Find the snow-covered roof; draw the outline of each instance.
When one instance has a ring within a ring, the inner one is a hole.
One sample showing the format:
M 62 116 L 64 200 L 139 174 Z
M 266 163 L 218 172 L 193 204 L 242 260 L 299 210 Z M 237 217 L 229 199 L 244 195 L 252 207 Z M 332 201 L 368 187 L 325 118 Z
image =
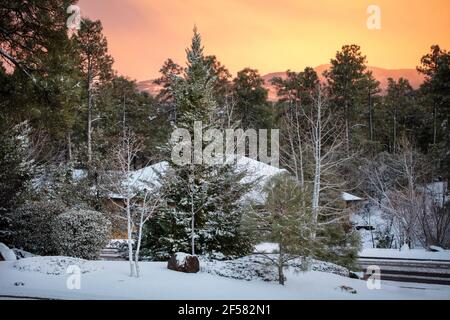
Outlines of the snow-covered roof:
M 236 162 L 237 170 L 244 170 L 248 173 L 242 180 L 243 183 L 250 183 L 259 179 L 258 183 L 252 189 L 243 199 L 251 200 L 257 202 L 262 203 L 266 200 L 266 195 L 263 190 L 264 186 L 270 178 L 278 174 L 288 172 L 284 169 L 281 169 L 259 161 L 246 157 L 238 157 Z
M 143 168 L 135 171 L 130 174 L 129 183 L 135 187 L 139 189 L 144 189 L 150 187 L 159 187 L 159 182 L 158 178 L 160 174 L 164 174 L 169 167 L 169 162 L 163 161 Z
M 236 161 L 236 167 L 238 171 L 246 171 L 246 175 L 242 180 L 243 183 L 250 183 L 254 181 L 259 180 L 257 184 L 244 198 L 259 202 L 262 202 L 266 199 L 262 189 L 267 181 L 273 176 L 280 173 L 286 172 L 286 170 L 275 167 L 247 157 L 238 157 Z M 159 178 L 158 180 L 159 175 L 164 175 L 169 168 L 169 162 L 164 161 L 142 168 L 131 173 L 128 182 L 131 185 L 136 189 L 141 190 L 148 188 L 160 187 Z M 118 194 L 110 194 L 111 198 L 119 199 L 124 197 Z
M 343 192 L 341 196 L 344 201 L 362 201 L 363 199 L 354 195 L 344 192 Z

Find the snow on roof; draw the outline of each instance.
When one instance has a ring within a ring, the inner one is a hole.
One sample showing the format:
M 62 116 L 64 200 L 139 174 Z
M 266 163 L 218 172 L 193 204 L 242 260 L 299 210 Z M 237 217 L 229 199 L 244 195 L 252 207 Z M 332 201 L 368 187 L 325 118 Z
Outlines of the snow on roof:
M 158 180 L 159 175 L 165 173 L 169 167 L 169 162 L 163 161 L 143 168 L 135 171 L 130 174 L 129 183 L 138 189 L 142 189 L 154 187 L 158 187 L 160 184 Z
M 246 170 L 248 174 L 245 178 L 243 182 L 250 182 L 257 178 L 267 179 L 275 175 L 280 173 L 287 172 L 285 169 L 281 169 L 259 161 L 246 157 L 238 157 L 236 162 L 237 170 Z
M 129 178 L 124 180 L 121 184 L 125 190 L 128 184 L 135 193 L 142 190 L 149 190 L 160 187 L 159 176 L 165 173 L 169 167 L 169 162 L 163 161 L 137 170 L 130 173 Z M 110 192 L 109 197 L 113 199 L 123 199 L 126 197 L 124 195 L 116 192 Z
M 273 176 L 286 171 L 285 169 L 281 169 L 264 163 L 247 157 L 238 157 L 235 163 L 238 171 L 246 171 L 247 175 L 242 180 L 243 183 L 250 183 L 258 179 L 259 180 L 256 186 L 246 195 L 245 199 L 250 199 L 254 201 L 261 202 L 265 201 L 265 196 L 262 190 L 266 182 Z M 169 168 L 169 162 L 164 161 L 135 171 L 131 173 L 128 183 L 138 190 L 149 189 L 160 186 L 159 175 L 164 175 Z M 119 199 L 124 197 L 118 194 L 110 194 L 111 198 Z
M 244 196 L 244 200 L 248 200 L 253 201 L 259 203 L 264 203 L 267 195 L 263 190 L 266 184 L 269 179 L 277 174 L 288 172 L 284 169 L 281 169 L 259 161 L 246 157 L 238 157 L 236 162 L 237 170 L 245 170 L 247 174 L 242 180 L 243 183 L 250 183 L 255 181 L 259 179 L 257 183 L 253 188 L 248 194 Z
M 342 194 L 342 199 L 345 201 L 362 201 L 363 199 L 354 195 L 344 192 Z

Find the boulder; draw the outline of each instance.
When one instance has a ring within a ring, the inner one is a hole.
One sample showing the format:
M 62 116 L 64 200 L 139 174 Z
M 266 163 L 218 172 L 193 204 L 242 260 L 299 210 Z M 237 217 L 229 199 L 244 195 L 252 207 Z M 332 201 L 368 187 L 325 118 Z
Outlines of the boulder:
M 17 259 L 15 254 L 13 250 L 9 249 L 5 244 L 1 243 L 0 244 L 0 261 L 14 261 Z
M 180 272 L 191 273 L 197 273 L 199 270 L 199 261 L 197 257 L 192 255 L 180 252 L 178 252 L 173 254 L 168 262 L 168 266 L 167 267 L 168 269 Z

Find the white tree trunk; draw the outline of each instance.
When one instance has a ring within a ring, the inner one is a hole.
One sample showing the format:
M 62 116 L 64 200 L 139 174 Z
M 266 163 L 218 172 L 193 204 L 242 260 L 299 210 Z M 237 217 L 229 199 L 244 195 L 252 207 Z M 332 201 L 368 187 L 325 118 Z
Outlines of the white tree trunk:
M 87 128 L 87 152 L 88 162 L 91 163 L 92 159 L 92 140 L 91 136 L 92 132 L 92 72 L 92 68 L 90 60 L 90 58 L 88 58 L 88 80 L 87 78 L 88 83 L 87 84 L 88 103 Z
M 312 238 L 315 239 L 317 231 L 319 210 L 320 191 L 321 185 L 321 170 L 322 162 L 321 164 L 322 156 L 321 152 L 322 134 L 322 122 L 321 116 L 322 108 L 321 93 L 319 92 L 318 100 L 316 104 L 316 116 L 315 125 L 313 125 L 313 131 L 312 138 L 313 136 L 314 158 L 314 179 L 312 201 L 313 227 Z
M 135 254 L 135 261 L 136 277 L 140 277 L 139 258 L 141 244 L 143 225 L 143 214 L 141 214 L 141 217 L 139 225 L 138 236 L 137 244 Z
M 128 253 L 130 266 L 130 277 L 136 276 L 135 275 L 135 266 L 133 261 L 132 248 L 132 225 L 130 207 L 130 201 L 129 197 L 127 197 L 126 202 L 127 222 L 128 249 Z
M 194 198 L 194 193 L 193 188 L 192 186 L 191 195 L 191 213 L 192 217 L 191 220 L 191 254 L 194 255 L 195 255 L 195 215 Z

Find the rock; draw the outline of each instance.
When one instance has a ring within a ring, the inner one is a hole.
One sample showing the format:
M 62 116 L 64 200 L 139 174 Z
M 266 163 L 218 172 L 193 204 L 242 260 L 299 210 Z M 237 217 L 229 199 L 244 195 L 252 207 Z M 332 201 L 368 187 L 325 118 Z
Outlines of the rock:
M 196 273 L 199 271 L 200 267 L 199 261 L 197 257 L 195 256 L 180 252 L 176 252 L 178 253 L 173 254 L 168 262 L 168 266 L 167 267 L 168 269 L 180 272 L 191 273 Z
M 432 245 L 428 247 L 429 251 L 434 252 L 441 252 L 446 251 L 441 247 Z
M 0 244 L 0 261 L 13 261 L 17 260 L 16 256 L 13 250 L 9 249 L 5 244 L 1 243 Z

